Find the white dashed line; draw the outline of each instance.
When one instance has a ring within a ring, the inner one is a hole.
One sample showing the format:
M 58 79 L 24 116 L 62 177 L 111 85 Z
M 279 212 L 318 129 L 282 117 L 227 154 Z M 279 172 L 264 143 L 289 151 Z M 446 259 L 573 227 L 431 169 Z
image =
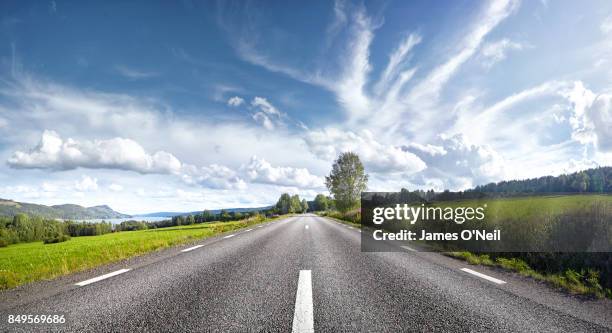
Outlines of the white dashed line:
M 93 283 L 112 277 L 129 271 L 131 269 L 121 269 L 116 271 L 106 274 L 87 280 L 77 283 L 75 284 L 78 286 L 84 286 Z
M 415 252 L 419 252 L 417 250 L 408 246 L 402 246 L 400 247 L 409 251 Z
M 259 225 L 258 228 L 262 228 L 263 226 L 264 225 Z
M 224 239 L 230 238 L 235 236 L 235 234 L 230 234 L 232 235 L 225 236 Z
M 350 226 L 347 228 L 351 229 L 355 229 L 353 227 Z
M 245 232 L 248 232 L 254 230 L 252 229 L 249 229 L 245 230 Z
M 181 252 L 188 252 L 204 246 L 205 245 L 197 245 L 195 246 L 181 250 Z
M 313 308 L 312 295 L 312 291 L 311 270 L 300 270 L 298 283 L 298 287 L 296 296 L 295 309 L 293 320 L 292 332 L 314 332 Z
M 305 227 L 306 230 L 310 228 L 309 227 L 307 224 Z
M 497 284 L 505 284 L 506 282 L 502 280 L 497 279 L 487 275 L 477 272 L 467 268 L 463 268 L 460 270 L 474 275 L 487 280 L 493 282 Z

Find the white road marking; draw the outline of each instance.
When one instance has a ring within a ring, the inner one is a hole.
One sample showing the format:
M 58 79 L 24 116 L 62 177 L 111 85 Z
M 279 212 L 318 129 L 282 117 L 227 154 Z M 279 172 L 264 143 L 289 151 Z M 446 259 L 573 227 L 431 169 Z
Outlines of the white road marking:
M 224 239 L 230 238 L 235 236 L 235 234 L 230 234 L 232 235 L 225 236 Z
M 264 225 L 259 225 L 258 228 L 262 228 L 263 226 Z
M 112 277 L 129 271 L 131 269 L 121 269 L 116 271 L 106 274 L 87 280 L 77 283 L 74 285 L 80 286 L 84 286 L 93 283 Z
M 252 229 L 249 229 L 245 230 L 245 232 L 248 232 L 254 230 Z
M 205 245 L 197 245 L 195 246 L 181 250 L 181 252 L 188 252 L 204 246 Z
M 293 321 L 292 332 L 314 332 L 313 308 L 312 295 L 312 289 L 311 270 L 300 270 L 298 284 Z
M 309 226 L 307 225 L 306 224 L 305 229 L 309 229 Z
M 487 280 L 493 282 L 497 284 L 505 284 L 506 282 L 502 280 L 497 279 L 487 275 L 477 272 L 467 268 L 462 268 L 461 270 Z
M 355 229 L 353 227 L 350 226 L 347 228 L 351 229 Z
M 402 246 L 400 247 L 413 252 L 418 252 L 417 250 L 408 246 Z

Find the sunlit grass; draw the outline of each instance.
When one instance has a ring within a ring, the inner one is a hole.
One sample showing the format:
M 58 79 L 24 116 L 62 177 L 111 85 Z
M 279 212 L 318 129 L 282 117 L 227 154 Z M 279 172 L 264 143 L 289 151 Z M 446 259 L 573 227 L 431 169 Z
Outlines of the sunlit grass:
M 30 282 L 53 278 L 71 273 L 86 270 L 101 265 L 119 261 L 131 257 L 168 247 L 210 237 L 223 232 L 239 229 L 262 222 L 261 220 L 244 220 L 244 221 L 209 223 L 175 227 L 135 231 L 118 232 L 97 236 L 74 237 L 65 242 L 53 244 L 45 244 L 38 242 L 15 244 L 0 249 L 0 289 L 6 289 Z

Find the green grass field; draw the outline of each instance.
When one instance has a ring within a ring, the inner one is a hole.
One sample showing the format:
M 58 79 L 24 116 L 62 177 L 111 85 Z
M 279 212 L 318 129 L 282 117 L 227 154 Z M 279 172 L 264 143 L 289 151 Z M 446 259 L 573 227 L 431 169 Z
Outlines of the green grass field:
M 557 215 L 583 208 L 587 208 L 597 203 L 603 203 L 612 204 L 612 195 L 598 195 L 589 194 L 585 195 L 566 195 L 544 196 L 536 196 L 509 198 L 486 199 L 478 200 L 471 200 L 444 202 L 444 206 L 454 206 L 475 207 L 487 203 L 487 218 L 512 219 L 532 219 L 536 217 L 541 217 L 549 215 Z
M 0 249 L 0 290 L 39 280 L 50 279 L 71 273 L 86 270 L 101 265 L 110 263 L 156 250 L 213 236 L 223 232 L 234 230 L 257 224 L 262 222 L 255 220 L 246 221 L 211 223 L 136 231 L 127 231 L 95 236 L 74 237 L 68 241 L 55 244 L 45 244 L 38 242 L 15 244 Z

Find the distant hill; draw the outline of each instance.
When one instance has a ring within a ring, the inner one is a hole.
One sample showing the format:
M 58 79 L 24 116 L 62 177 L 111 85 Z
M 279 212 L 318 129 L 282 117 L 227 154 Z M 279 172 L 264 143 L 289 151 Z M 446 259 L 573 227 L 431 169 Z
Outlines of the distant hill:
M 137 215 L 133 217 L 167 217 L 182 216 L 195 215 L 199 214 L 203 212 L 204 211 L 182 212 L 157 212 L 145 214 Z M 266 207 L 244 208 L 233 208 L 221 209 L 207 210 L 212 214 L 219 214 L 222 210 L 228 212 L 241 212 L 239 213 L 258 211 L 266 210 L 272 207 L 271 205 Z
M 0 216 L 12 216 L 21 213 L 40 216 L 48 218 L 69 219 L 100 219 L 123 218 L 129 218 L 130 215 L 123 214 L 115 211 L 108 206 L 104 205 L 99 206 L 87 207 L 72 204 L 68 204 L 49 206 L 29 203 L 17 202 L 12 200 L 0 199 Z

